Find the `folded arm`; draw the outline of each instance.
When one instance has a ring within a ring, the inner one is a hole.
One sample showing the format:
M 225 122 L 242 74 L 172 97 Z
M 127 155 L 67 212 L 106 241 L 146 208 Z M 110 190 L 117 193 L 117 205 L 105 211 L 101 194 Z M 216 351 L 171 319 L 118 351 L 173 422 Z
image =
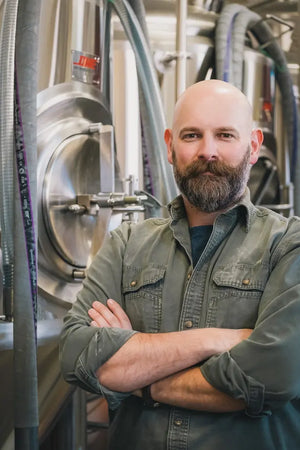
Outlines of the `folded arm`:
M 97 373 L 100 383 L 109 389 L 123 392 L 135 390 L 152 383 L 158 382 L 156 388 L 162 387 L 170 381 L 164 379 L 171 375 L 171 380 L 177 383 L 178 398 L 183 397 L 192 389 L 193 382 L 192 378 L 187 384 L 190 374 L 193 378 L 197 373 L 208 391 L 210 385 L 204 380 L 199 369 L 178 373 L 216 354 L 226 351 L 249 336 L 252 330 L 236 330 L 208 328 L 175 332 L 151 334 L 145 333 L 138 333 L 134 335 L 104 364 L 100 367 Z M 127 328 L 131 326 L 128 318 L 118 303 L 109 300 L 106 306 L 98 302 L 93 303 L 93 308 L 89 311 L 93 326 Z M 213 394 L 218 395 L 217 391 Z
M 193 367 L 177 373 L 156 382 L 151 385 L 151 395 L 154 400 L 160 403 L 168 404 L 173 406 L 201 411 L 218 412 L 228 412 L 242 410 L 247 406 L 243 400 L 236 399 L 214 388 L 203 376 L 199 367 Z
M 274 410 L 285 405 L 289 402 L 299 398 L 300 392 L 300 355 L 299 351 L 300 333 L 299 323 L 300 319 L 300 241 L 299 225 L 296 234 L 287 237 L 276 250 L 275 256 L 274 267 L 269 278 L 260 301 L 257 321 L 249 339 L 245 340 L 228 352 L 213 356 L 201 365 L 201 370 L 207 381 L 217 388 L 236 398 L 243 398 L 247 405 L 247 414 L 254 417 L 270 414 Z M 291 246 L 292 250 L 288 251 Z

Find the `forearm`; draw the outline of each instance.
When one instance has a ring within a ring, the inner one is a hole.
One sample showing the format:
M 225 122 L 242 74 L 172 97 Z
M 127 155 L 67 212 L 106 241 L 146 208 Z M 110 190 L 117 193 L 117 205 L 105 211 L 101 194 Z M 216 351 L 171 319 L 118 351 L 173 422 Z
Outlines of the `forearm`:
M 195 367 L 180 372 L 158 381 L 152 384 L 151 389 L 151 396 L 155 401 L 182 408 L 220 413 L 236 411 L 245 409 L 245 404 L 243 400 L 235 399 L 216 389 L 206 381 L 199 367 Z
M 228 350 L 250 334 L 250 330 L 230 330 L 222 329 L 206 328 L 204 329 L 196 329 L 178 332 L 155 334 L 138 333 L 133 336 L 104 364 L 99 369 L 97 373 L 100 383 L 109 389 L 121 392 L 126 392 L 134 390 L 155 382 L 175 373 L 190 367 L 201 361 L 206 359 L 215 354 Z

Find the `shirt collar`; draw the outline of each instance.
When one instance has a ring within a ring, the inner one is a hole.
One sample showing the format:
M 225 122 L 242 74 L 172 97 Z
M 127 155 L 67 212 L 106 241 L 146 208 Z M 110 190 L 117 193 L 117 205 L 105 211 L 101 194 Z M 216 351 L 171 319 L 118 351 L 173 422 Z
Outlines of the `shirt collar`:
M 237 214 L 237 220 L 241 222 L 245 227 L 247 232 L 248 232 L 255 214 L 255 207 L 252 203 L 250 199 L 250 192 L 247 186 L 246 189 L 242 197 L 237 204 L 236 204 L 223 213 L 223 215 L 230 215 L 234 212 L 238 213 Z M 177 221 L 182 218 L 187 216 L 186 215 L 183 199 L 181 194 L 168 204 L 169 214 L 174 221 Z

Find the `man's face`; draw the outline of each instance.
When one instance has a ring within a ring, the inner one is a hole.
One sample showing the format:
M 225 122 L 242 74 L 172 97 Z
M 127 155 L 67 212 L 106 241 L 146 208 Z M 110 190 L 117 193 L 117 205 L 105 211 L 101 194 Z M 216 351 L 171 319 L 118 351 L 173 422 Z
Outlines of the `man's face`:
M 218 160 L 213 160 L 209 161 L 199 159 L 182 168 L 178 166 L 174 149 L 173 150 L 173 168 L 175 179 L 179 189 L 182 193 L 193 206 L 202 211 L 208 213 L 224 210 L 233 204 L 240 198 L 244 191 L 249 175 L 249 171 L 250 147 L 236 168 Z
M 225 92 L 218 92 L 200 91 L 192 89 L 177 106 L 174 117 L 173 130 L 166 130 L 165 139 L 168 149 L 168 160 L 174 167 L 174 175 L 179 188 L 187 200 L 198 209 L 204 212 L 216 212 L 227 208 L 237 202 L 243 194 L 248 180 L 251 164 L 256 162 L 262 138 L 260 130 L 252 131 L 252 120 L 250 107 L 240 95 L 233 97 Z

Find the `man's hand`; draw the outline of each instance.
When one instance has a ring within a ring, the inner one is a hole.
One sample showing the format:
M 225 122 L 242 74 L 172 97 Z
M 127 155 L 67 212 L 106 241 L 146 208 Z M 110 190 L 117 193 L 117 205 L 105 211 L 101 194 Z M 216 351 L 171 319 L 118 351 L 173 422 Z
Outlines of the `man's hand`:
M 131 323 L 126 313 L 118 303 L 112 299 L 108 299 L 106 305 L 105 305 L 98 301 L 96 301 L 91 305 L 93 306 L 88 312 L 89 316 L 91 317 L 92 321 L 90 325 L 95 327 L 106 328 L 110 328 L 114 327 L 119 328 L 131 330 L 132 328 Z

